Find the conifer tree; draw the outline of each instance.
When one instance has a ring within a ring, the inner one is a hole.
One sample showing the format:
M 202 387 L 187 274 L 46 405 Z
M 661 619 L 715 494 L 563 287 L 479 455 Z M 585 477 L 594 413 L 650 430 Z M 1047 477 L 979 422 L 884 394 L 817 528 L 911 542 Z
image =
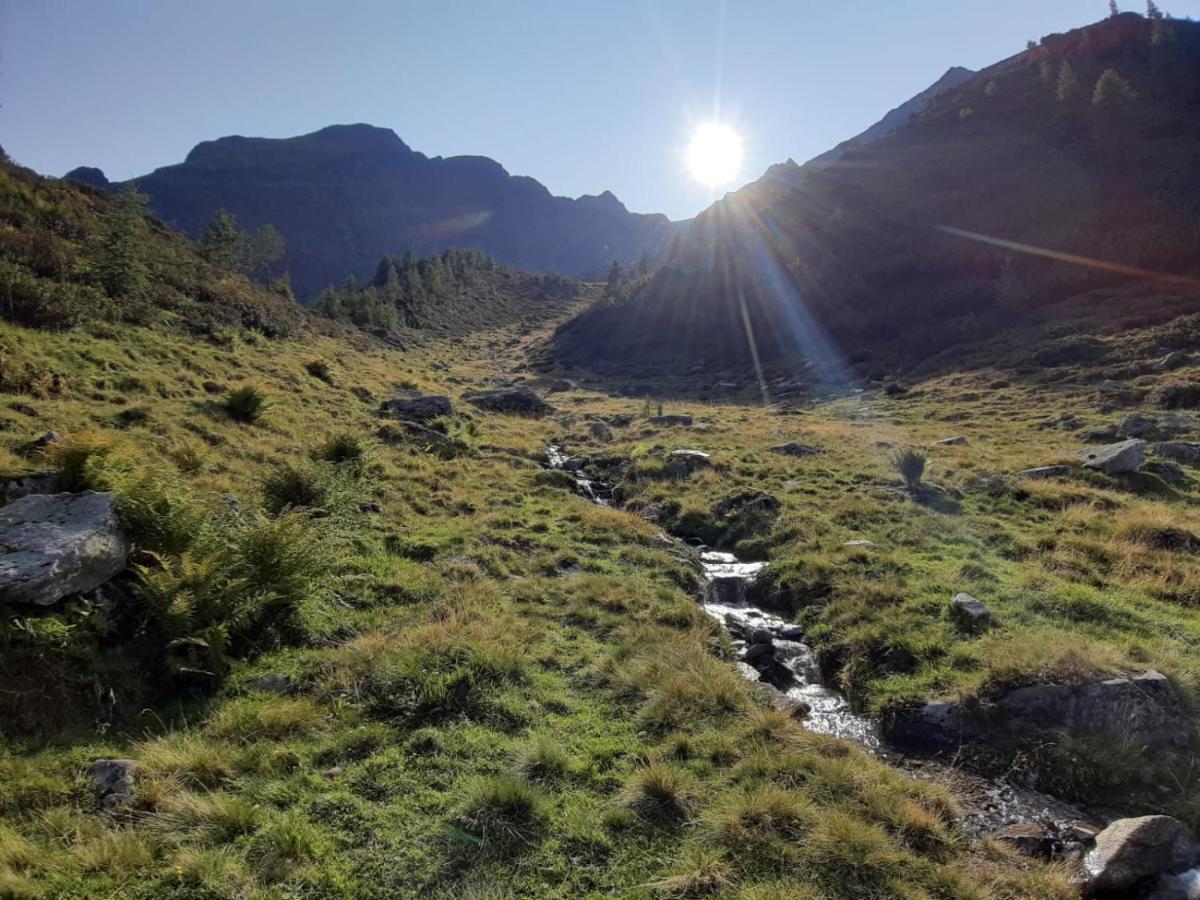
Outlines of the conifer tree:
M 1093 92 L 1092 99 L 1093 105 L 1098 107 L 1118 105 L 1127 102 L 1136 98 L 1136 93 L 1126 80 L 1113 68 L 1106 68 L 1098 79 Z
M 144 285 L 147 273 L 141 258 L 140 242 L 143 232 L 144 214 L 150 198 L 133 186 L 129 186 L 115 195 L 105 218 L 105 231 L 99 247 L 97 270 L 98 279 L 110 296 L 116 297 L 134 294 Z
M 206 227 L 199 241 L 199 253 L 211 263 L 231 271 L 240 270 L 247 256 L 247 238 L 237 227 L 236 218 L 223 208 L 218 210 Z
M 1060 67 L 1057 85 L 1056 95 L 1059 102 L 1067 102 L 1078 96 L 1082 90 L 1082 86 L 1073 68 L 1068 61 L 1064 60 Z

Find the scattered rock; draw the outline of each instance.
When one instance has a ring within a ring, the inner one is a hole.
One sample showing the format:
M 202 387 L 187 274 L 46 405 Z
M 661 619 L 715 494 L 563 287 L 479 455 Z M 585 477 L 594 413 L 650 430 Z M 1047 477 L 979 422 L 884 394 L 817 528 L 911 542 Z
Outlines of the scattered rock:
M 958 435 L 949 438 L 941 439 L 936 441 L 936 445 L 951 446 L 968 445 L 968 439 L 964 436 Z
M 43 494 L 58 492 L 60 479 L 59 473 L 55 471 L 44 471 L 24 475 L 7 477 L 0 476 L 0 503 L 8 502 L 32 494 Z
M 747 643 L 750 645 L 763 645 L 772 646 L 774 639 L 772 634 L 768 629 L 762 628 L 754 628 L 747 634 Z
M 757 643 L 748 645 L 741 656 L 744 662 L 752 662 L 763 656 L 773 654 L 773 646 L 769 643 Z
M 1055 834 L 1042 824 L 1032 823 L 1024 823 L 1006 826 L 993 833 L 992 837 L 999 842 L 1007 845 L 1023 855 L 1049 861 L 1061 848 L 1061 843 Z
M 1161 371 L 1170 371 L 1187 364 L 1189 360 L 1188 354 L 1185 351 L 1171 351 L 1155 363 L 1155 368 Z
M 1116 434 L 1122 438 L 1163 439 L 1192 430 L 1199 424 L 1192 418 L 1173 413 L 1157 417 L 1138 413 L 1130 413 L 1123 418 L 1116 428 Z
M 110 808 L 122 805 L 132 799 L 135 789 L 135 774 L 138 767 L 136 761 L 125 759 L 98 759 L 93 762 L 92 770 L 96 801 L 101 807 Z
M 1200 463 L 1200 443 L 1177 441 L 1158 442 L 1152 447 L 1154 454 L 1190 464 Z
M 781 507 L 780 501 L 772 495 L 763 491 L 744 490 L 727 497 L 717 503 L 713 508 L 714 515 L 721 517 L 746 513 L 777 513 Z
M 1084 466 L 1112 475 L 1128 473 L 1137 470 L 1144 460 L 1146 441 L 1138 439 L 1132 439 L 1106 445 L 1086 448 L 1078 454 Z
M 593 439 L 605 443 L 610 442 L 613 438 L 612 430 L 606 422 L 598 421 L 591 421 L 588 427 L 589 436 Z
M 545 390 L 547 394 L 565 392 L 573 390 L 575 386 L 572 382 L 566 379 L 554 379 L 546 386 Z
M 80 494 L 54 494 L 28 495 L 0 509 L 0 601 L 50 605 L 70 594 L 91 590 L 106 582 L 125 568 L 130 546 L 118 520 L 113 494 L 88 491 Z
M 56 432 L 52 431 L 45 433 L 34 439 L 28 442 L 21 447 L 21 452 L 24 456 L 29 457 L 41 455 L 52 446 L 62 441 L 64 436 Z
M 1141 469 L 1143 473 L 1154 475 L 1169 483 L 1175 483 L 1185 480 L 1186 476 L 1182 468 L 1173 462 L 1158 460 L 1144 463 Z
M 1071 467 L 1066 465 L 1054 465 L 1050 466 L 1037 467 L 1021 471 L 1017 476 L 1034 479 L 1043 479 L 1067 476 L 1071 472 Z
M 652 416 L 646 419 L 648 424 L 661 427 L 689 427 L 693 425 L 693 416 L 686 414 L 667 414 L 663 415 Z
M 797 442 L 787 442 L 770 448 L 771 452 L 782 455 L 796 457 L 802 457 L 820 454 L 823 451 L 816 447 Z
M 1084 857 L 1078 879 L 1088 894 L 1111 894 L 1130 891 L 1165 871 L 1170 863 L 1176 843 L 1185 831 L 1183 824 L 1169 816 L 1154 815 L 1116 820 L 1096 836 L 1095 845 Z
M 415 422 L 398 421 L 394 424 L 382 425 L 375 433 L 385 443 L 394 444 L 410 442 L 420 444 L 441 454 L 448 455 L 467 452 L 470 448 L 464 443 L 440 432 Z
M 701 451 L 689 449 L 674 450 L 668 454 L 666 469 L 668 475 L 673 478 L 684 478 L 689 476 L 699 469 L 708 467 L 711 463 L 711 455 Z
M 464 394 L 463 400 L 483 410 L 494 412 L 540 417 L 554 412 L 553 408 L 529 388 L 516 386 Z
M 247 687 L 251 690 L 277 694 L 283 694 L 289 692 L 295 685 L 294 679 L 284 673 L 269 673 L 257 677 L 248 682 Z
M 951 618 L 960 629 L 971 632 L 976 632 L 984 630 L 992 625 L 992 615 L 989 609 L 979 600 L 965 593 L 959 593 L 950 601 L 949 612 Z
M 872 548 L 877 545 L 872 541 L 864 539 L 854 539 L 843 543 L 843 547 L 850 548 Z
M 339 766 L 333 766 L 322 773 L 324 777 L 331 780 L 340 777 L 343 773 L 343 767 Z
M 373 500 L 361 502 L 359 505 L 360 512 L 367 514 L 379 514 L 383 512 L 383 506 L 379 501 Z
M 207 380 L 202 383 L 202 387 L 205 392 L 213 395 L 223 393 L 227 390 L 226 386 L 217 382 L 209 380 Z
M 386 400 L 380 406 L 380 412 L 395 418 L 422 423 L 441 417 L 452 415 L 453 408 L 449 397 L 440 395 L 425 395 L 417 397 Z

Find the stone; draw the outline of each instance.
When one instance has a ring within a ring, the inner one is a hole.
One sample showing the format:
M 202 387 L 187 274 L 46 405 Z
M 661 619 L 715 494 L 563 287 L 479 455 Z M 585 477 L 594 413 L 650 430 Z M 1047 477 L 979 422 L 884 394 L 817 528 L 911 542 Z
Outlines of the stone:
M 294 686 L 294 679 L 284 673 L 268 673 L 250 680 L 247 685 L 251 690 L 277 694 L 283 694 L 289 692 Z
M 57 492 L 59 488 L 60 476 L 57 471 L 43 471 L 16 476 L 0 476 L 0 503 L 8 502 L 32 494 L 44 494 Z
M 591 421 L 588 427 L 589 436 L 593 439 L 605 443 L 610 442 L 613 438 L 612 430 L 605 422 L 599 421 Z
M 1164 457 L 1188 464 L 1200 464 L 1200 443 L 1177 441 L 1167 441 L 1154 444 L 1152 449 L 1155 455 Z
M 788 625 L 778 631 L 778 638 L 789 641 L 798 641 L 802 639 L 804 635 L 804 628 L 800 625 Z
M 1143 461 L 1147 444 L 1144 440 L 1133 439 L 1107 445 L 1086 448 L 1078 454 L 1084 466 L 1111 475 L 1130 473 L 1137 470 Z
M 682 449 L 670 452 L 667 457 L 666 472 L 670 477 L 679 478 L 688 477 L 697 470 L 708 467 L 711 463 L 711 456 L 707 453 L 701 451 L 688 449 Z
M 965 593 L 959 593 L 950 601 L 949 612 L 951 618 L 959 628 L 965 631 L 975 632 L 984 630 L 992 625 L 992 615 L 989 609 L 979 600 Z
M 1186 830 L 1180 821 L 1168 816 L 1153 815 L 1115 820 L 1096 836 L 1095 845 L 1084 857 L 1079 878 L 1089 894 L 1111 894 L 1130 891 L 1163 873 L 1170 863 L 1176 843 Z
M 774 496 L 766 492 L 750 490 L 743 490 L 723 499 L 713 506 L 713 514 L 720 517 L 744 513 L 777 513 L 781 508 L 781 502 Z
M 63 440 L 63 436 L 57 432 L 49 431 L 28 442 L 21 447 L 21 452 L 28 457 L 37 456 L 45 453 L 49 448 Z
M 449 397 L 441 395 L 425 395 L 412 398 L 401 398 L 384 401 L 380 406 L 380 412 L 394 418 L 423 423 L 444 416 L 452 415 L 453 408 Z
M 1188 354 L 1183 351 L 1171 351 L 1155 363 L 1155 368 L 1161 371 L 1170 371 L 1185 365 L 1189 362 Z
M 1067 476 L 1071 472 L 1071 467 L 1066 465 L 1052 465 L 1027 469 L 1018 473 L 1018 476 L 1033 479 L 1043 479 L 1061 477 Z
M 77 495 L 69 493 L 29 495 L 0 508 L 0 602 L 50 605 L 68 595 L 92 590 L 108 581 L 125 568 L 131 547 L 118 519 L 114 494 L 88 491 Z
M 777 445 L 770 448 L 771 452 L 781 455 L 796 457 L 802 457 L 820 454 L 822 451 L 816 447 L 793 441 Z
M 1116 434 L 1122 438 L 1163 439 L 1193 430 L 1199 425 L 1195 419 L 1175 413 L 1168 413 L 1157 417 L 1138 413 L 1130 413 L 1123 418 L 1116 428 Z
M 1046 826 L 1035 823 L 1022 823 L 1002 827 L 991 835 L 994 840 L 1007 845 L 1023 855 L 1044 860 L 1050 860 L 1061 847 L 1061 842 Z
M 364 501 L 359 504 L 359 511 L 366 514 L 378 514 L 383 512 L 383 506 L 379 501 L 373 500 L 368 501 Z
M 447 455 L 466 452 L 470 449 L 465 443 L 419 423 L 404 420 L 400 420 L 393 424 L 386 424 L 377 429 L 376 434 L 384 442 L 389 444 L 414 443 Z
M 952 437 L 941 439 L 934 442 L 938 445 L 947 446 L 956 446 L 968 444 L 968 439 L 964 436 L 958 435 Z
M 734 606 L 744 602 L 746 578 L 730 575 L 713 577 L 706 586 L 706 596 L 709 602 L 727 606 Z
M 875 547 L 876 545 L 873 541 L 862 539 L 854 539 L 843 543 L 843 547 L 850 548 L 858 548 L 867 549 Z
M 686 414 L 667 414 L 663 415 L 652 416 L 646 419 L 648 424 L 661 427 L 689 427 L 693 425 L 693 416 Z
M 1145 462 L 1140 470 L 1144 473 L 1154 475 L 1166 482 L 1174 483 L 1186 480 L 1186 474 L 1180 466 L 1173 462 L 1158 460 Z
M 554 409 L 537 394 L 528 388 L 516 386 L 464 394 L 463 400 L 480 409 L 493 412 L 536 417 L 540 417 L 553 413 Z
M 119 806 L 132 799 L 135 789 L 135 776 L 138 766 L 135 761 L 126 759 L 98 759 L 93 762 L 92 770 L 95 794 L 98 805 L 108 808 Z
M 575 386 L 572 382 L 566 379 L 554 379 L 545 388 L 547 394 L 554 393 L 560 393 L 573 390 Z
M 742 655 L 743 661 L 752 662 L 763 656 L 771 655 L 773 651 L 772 645 L 768 643 L 753 643 L 746 647 Z
M 772 646 L 774 638 L 772 634 L 769 630 L 759 627 L 751 630 L 747 637 L 747 643 L 751 645 L 761 645 Z

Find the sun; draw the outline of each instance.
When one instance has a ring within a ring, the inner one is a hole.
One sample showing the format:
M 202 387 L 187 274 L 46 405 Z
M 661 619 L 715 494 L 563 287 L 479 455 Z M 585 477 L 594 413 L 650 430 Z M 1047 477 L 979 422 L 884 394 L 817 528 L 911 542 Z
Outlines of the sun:
M 742 163 L 743 145 L 741 136 L 727 125 L 715 121 L 702 124 L 695 130 L 686 152 L 686 164 L 689 172 L 695 180 L 709 187 L 719 187 L 731 183 L 737 176 Z

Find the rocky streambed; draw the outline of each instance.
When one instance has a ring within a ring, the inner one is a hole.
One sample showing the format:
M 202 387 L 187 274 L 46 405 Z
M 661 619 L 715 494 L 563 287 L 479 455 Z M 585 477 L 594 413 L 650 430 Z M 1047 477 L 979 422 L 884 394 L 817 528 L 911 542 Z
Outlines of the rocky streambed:
M 1163 815 L 1121 819 L 1119 810 L 1080 806 L 1052 797 L 1012 778 L 974 771 L 967 756 L 914 755 L 891 743 L 875 721 L 854 711 L 846 697 L 824 679 L 805 637 L 803 628 L 751 603 L 749 587 L 770 563 L 740 560 L 736 555 L 664 534 L 696 568 L 702 584 L 698 599 L 706 613 L 722 624 L 738 654 L 738 666 L 747 679 L 763 685 L 778 707 L 789 709 L 813 732 L 850 740 L 917 779 L 939 783 L 949 789 L 961 808 L 963 828 L 972 839 L 994 838 L 1031 857 L 1070 861 L 1081 891 L 1088 896 L 1148 897 L 1157 900 L 1200 900 L 1200 846 L 1179 822 Z M 613 505 L 617 486 L 590 472 L 586 461 L 552 444 L 547 453 L 547 466 L 569 472 L 580 495 L 600 505 Z M 904 727 L 917 727 L 925 716 L 942 729 L 928 732 L 938 738 L 924 750 L 944 750 L 946 741 L 955 737 L 943 726 L 965 712 L 932 702 Z M 1138 678 L 1109 680 L 1118 692 L 1125 692 L 1124 682 L 1140 693 L 1142 679 L 1149 677 L 1158 685 L 1156 672 Z M 959 731 L 959 738 L 986 739 Z M 922 745 L 906 740 L 904 748 Z

